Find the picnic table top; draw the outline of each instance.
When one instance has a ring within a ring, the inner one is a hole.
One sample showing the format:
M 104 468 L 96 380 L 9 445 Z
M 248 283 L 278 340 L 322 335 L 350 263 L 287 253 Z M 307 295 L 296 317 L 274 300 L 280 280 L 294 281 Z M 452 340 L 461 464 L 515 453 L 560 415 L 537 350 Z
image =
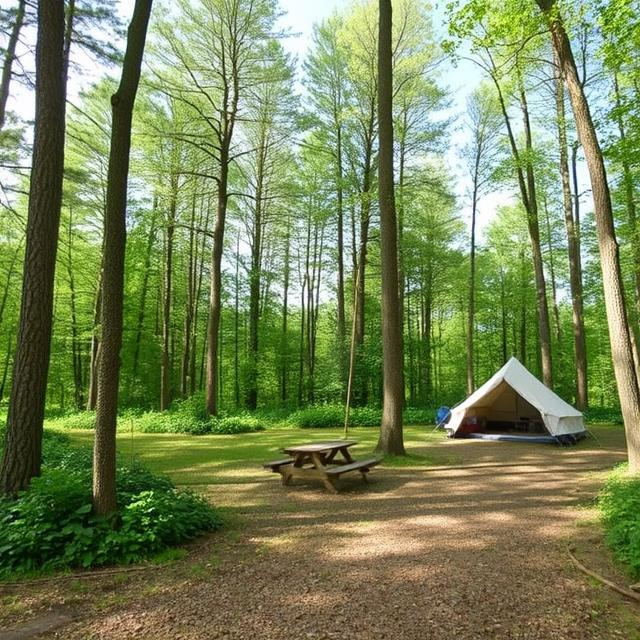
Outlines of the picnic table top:
M 337 450 L 355 445 L 358 441 L 348 440 L 339 440 L 335 441 L 321 442 L 291 446 L 283 448 L 284 452 L 289 454 L 310 453 L 314 453 Z

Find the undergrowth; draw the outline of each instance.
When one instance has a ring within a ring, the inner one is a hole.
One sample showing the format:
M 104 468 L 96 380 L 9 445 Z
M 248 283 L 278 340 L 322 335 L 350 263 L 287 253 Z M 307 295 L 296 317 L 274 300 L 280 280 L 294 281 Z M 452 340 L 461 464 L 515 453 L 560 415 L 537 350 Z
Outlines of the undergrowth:
M 130 462 L 118 457 L 116 474 L 118 510 L 113 518 L 107 519 L 95 515 L 92 510 L 91 481 L 92 452 L 90 448 L 73 446 L 64 434 L 45 431 L 43 443 L 43 466 L 41 476 L 33 479 L 28 490 L 21 492 L 16 499 L 0 497 L 0 579 L 13 578 L 19 574 L 137 562 L 206 532 L 221 528 L 222 522 L 216 510 L 203 498 L 192 492 L 177 490 L 168 478 L 151 472 L 136 461 Z M 0 429 L 0 443 L 4 443 L 4 434 Z
M 635 579 L 640 578 L 640 475 L 627 476 L 627 464 L 618 467 L 610 474 L 599 497 L 599 507 L 604 528 L 606 541 L 617 560 L 626 566 Z

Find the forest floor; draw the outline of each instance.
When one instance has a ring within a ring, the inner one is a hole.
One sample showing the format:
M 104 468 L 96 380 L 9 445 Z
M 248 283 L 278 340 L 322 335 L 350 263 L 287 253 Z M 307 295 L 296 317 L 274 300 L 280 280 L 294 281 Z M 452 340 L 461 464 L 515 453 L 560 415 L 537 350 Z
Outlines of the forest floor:
M 171 472 L 175 481 L 185 478 L 227 512 L 228 529 L 191 545 L 187 554 L 164 566 L 97 578 L 69 579 L 0 589 L 0 638 L 129 639 L 327 639 L 331 638 L 423 640 L 474 639 L 607 640 L 640 638 L 640 609 L 573 569 L 565 545 L 574 541 L 579 559 L 622 584 L 628 583 L 604 552 L 592 502 L 608 469 L 625 458 L 622 427 L 597 427 L 598 442 L 590 440 L 573 448 L 494 442 L 451 440 L 416 429 L 408 430 L 408 445 L 415 456 L 411 467 L 387 466 L 374 469 L 369 486 L 355 478 L 342 481 L 342 492 L 334 497 L 316 485 L 281 486 L 276 475 L 264 472 L 255 464 L 233 463 L 257 456 L 256 439 L 267 437 L 270 446 L 335 437 L 337 433 L 298 432 L 241 435 L 227 454 L 212 482 L 203 452 L 185 462 L 180 436 L 150 436 L 138 450 L 152 467 L 165 470 L 180 461 L 185 473 Z M 190 439 L 195 447 L 224 447 L 221 440 Z M 368 449 L 375 437 L 363 429 L 353 435 Z M 128 442 L 122 437 L 120 447 L 126 453 Z

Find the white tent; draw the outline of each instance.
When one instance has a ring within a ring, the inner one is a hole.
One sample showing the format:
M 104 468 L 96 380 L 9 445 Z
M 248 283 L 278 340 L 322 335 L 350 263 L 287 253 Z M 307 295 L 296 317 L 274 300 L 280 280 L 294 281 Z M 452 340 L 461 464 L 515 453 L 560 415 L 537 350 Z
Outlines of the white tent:
M 489 433 L 511 432 L 544 435 L 559 439 L 575 440 L 587 434 L 581 413 L 562 399 L 527 370 L 516 358 L 512 357 L 505 365 L 463 402 L 453 408 L 450 420 L 446 427 L 451 436 L 480 432 Z

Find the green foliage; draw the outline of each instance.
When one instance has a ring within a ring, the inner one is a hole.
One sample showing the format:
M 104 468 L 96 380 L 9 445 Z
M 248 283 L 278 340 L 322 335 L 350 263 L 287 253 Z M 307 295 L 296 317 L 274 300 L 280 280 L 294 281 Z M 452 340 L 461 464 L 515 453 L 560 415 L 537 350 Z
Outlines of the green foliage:
M 210 432 L 214 434 L 232 434 L 254 432 L 264 431 L 265 427 L 259 418 L 250 414 L 245 413 L 237 415 L 219 418 L 212 421 Z
M 60 428 L 73 429 L 85 429 L 90 430 L 94 428 L 96 419 L 95 412 L 91 411 L 84 411 L 82 412 L 59 412 L 45 418 L 45 426 L 56 429 Z
M 620 408 L 618 407 L 590 407 L 583 411 L 585 422 L 589 424 L 623 424 L 623 420 Z
M 324 405 L 312 405 L 291 414 L 285 422 L 291 427 L 307 429 L 312 428 L 333 428 L 343 426 L 344 422 L 344 405 L 326 404 Z M 349 427 L 379 427 L 382 416 L 382 409 L 375 407 L 354 407 L 350 410 Z M 411 407 L 404 410 L 403 416 L 405 425 L 435 424 L 435 410 Z
M 599 499 L 599 506 L 605 531 L 606 541 L 617 559 L 628 567 L 634 578 L 640 577 L 640 476 L 626 476 L 626 465 L 622 465 L 609 476 Z
M 193 493 L 176 490 L 169 478 L 153 473 L 137 462 L 125 463 L 122 457 L 118 458 L 116 474 L 119 510 L 113 522 L 93 515 L 91 500 L 91 450 L 87 447 L 72 446 L 67 435 L 45 431 L 43 446 L 43 474 L 33 480 L 29 489 L 20 493 L 16 500 L 5 498 L 0 499 L 0 578 L 6 578 L 16 573 L 137 562 L 151 555 L 195 537 L 204 532 L 219 529 L 222 523 L 219 516 L 207 501 Z

